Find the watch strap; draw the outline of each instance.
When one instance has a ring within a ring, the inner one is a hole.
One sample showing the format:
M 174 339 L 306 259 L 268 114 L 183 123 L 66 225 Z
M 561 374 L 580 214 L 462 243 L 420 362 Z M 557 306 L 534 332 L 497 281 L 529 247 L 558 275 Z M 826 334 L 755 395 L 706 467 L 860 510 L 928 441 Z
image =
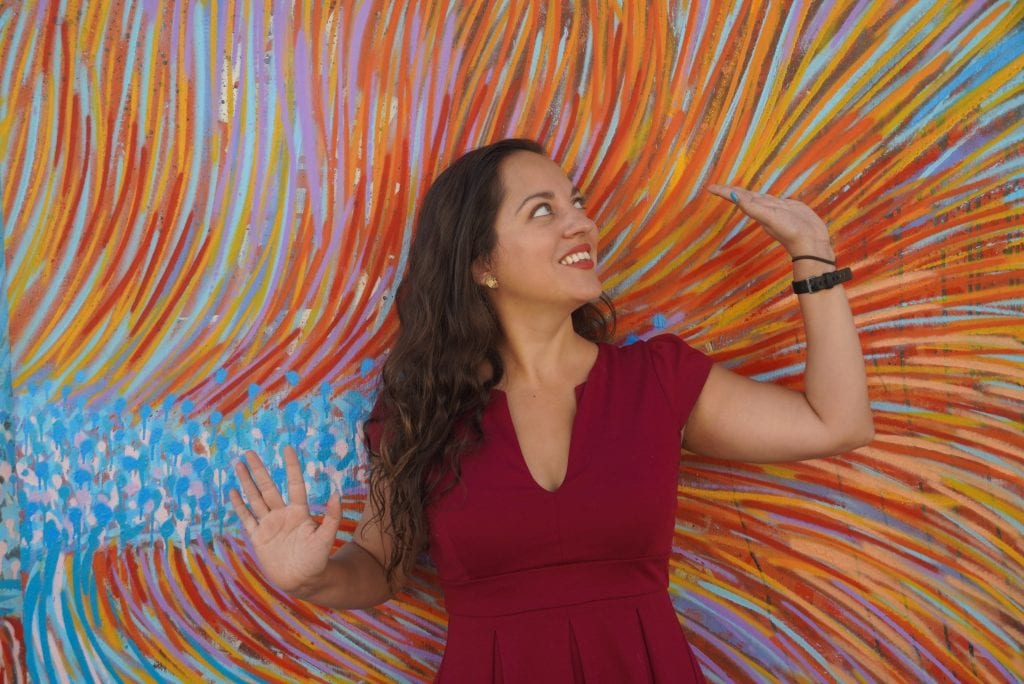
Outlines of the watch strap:
M 794 293 L 799 294 L 806 294 L 832 288 L 836 285 L 852 280 L 852 270 L 848 267 L 842 269 L 797 281 L 793 281 L 792 286 Z

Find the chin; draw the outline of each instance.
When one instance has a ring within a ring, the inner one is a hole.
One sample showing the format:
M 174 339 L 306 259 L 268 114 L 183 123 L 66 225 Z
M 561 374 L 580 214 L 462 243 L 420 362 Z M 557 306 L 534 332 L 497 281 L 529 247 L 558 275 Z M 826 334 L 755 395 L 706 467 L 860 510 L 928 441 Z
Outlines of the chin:
M 603 289 L 599 286 L 585 293 L 581 293 L 576 299 L 577 303 L 577 308 L 584 305 L 584 304 L 597 302 L 603 293 Z
M 601 297 L 603 293 L 603 286 L 600 280 L 596 280 L 593 286 L 590 291 L 587 301 L 594 301 Z

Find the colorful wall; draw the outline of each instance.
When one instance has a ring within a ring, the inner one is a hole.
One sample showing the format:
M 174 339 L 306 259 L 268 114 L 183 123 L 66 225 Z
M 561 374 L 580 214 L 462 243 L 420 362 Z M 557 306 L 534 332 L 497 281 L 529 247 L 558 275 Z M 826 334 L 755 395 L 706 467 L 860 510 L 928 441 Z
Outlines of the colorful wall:
M 871 445 L 843 457 L 772 467 L 740 466 L 687 457 L 681 468 L 671 596 L 711 681 L 1007 682 L 1024 672 L 1024 14 L 1019 2 L 646 2 L 532 3 L 281 2 L 262 12 L 243 2 L 31 1 L 0 4 L 0 226 L 4 247 L 0 315 L 0 438 L 0 666 L 4 681 L 423 681 L 436 671 L 446 618 L 428 567 L 405 594 L 378 610 L 337 613 L 290 600 L 260 578 L 226 499 L 233 459 L 250 447 L 279 460 L 283 443 L 301 446 L 313 500 L 323 504 L 331 487 L 343 488 L 348 535 L 363 502 L 365 453 L 357 437 L 395 327 L 390 304 L 406 258 L 414 209 L 430 178 L 461 151 L 513 133 L 541 140 L 584 189 L 603 238 L 602 274 L 621 311 L 621 338 L 673 331 L 749 376 L 799 387 L 804 344 L 786 256 L 730 206 L 701 190 L 715 180 L 802 199 L 828 218 L 842 263 L 856 273 L 849 290 L 866 357 L 878 436 Z

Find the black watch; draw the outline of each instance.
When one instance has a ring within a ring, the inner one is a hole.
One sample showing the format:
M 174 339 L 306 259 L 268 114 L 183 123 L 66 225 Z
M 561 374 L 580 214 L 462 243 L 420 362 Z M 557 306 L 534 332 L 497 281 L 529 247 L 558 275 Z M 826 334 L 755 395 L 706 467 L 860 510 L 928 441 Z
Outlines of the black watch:
M 836 285 L 850 281 L 852 278 L 852 270 L 848 267 L 837 271 L 829 272 L 803 280 L 791 282 L 794 293 L 799 294 L 806 294 L 832 288 Z

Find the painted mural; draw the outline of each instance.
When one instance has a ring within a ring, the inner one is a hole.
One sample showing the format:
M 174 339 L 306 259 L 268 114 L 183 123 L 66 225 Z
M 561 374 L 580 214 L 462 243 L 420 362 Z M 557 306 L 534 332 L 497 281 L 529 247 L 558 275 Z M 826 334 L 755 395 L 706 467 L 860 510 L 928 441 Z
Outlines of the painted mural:
M 417 202 L 432 177 L 460 152 L 510 134 L 539 139 L 582 187 L 602 232 L 601 274 L 619 309 L 621 341 L 671 330 L 746 375 L 798 387 L 804 344 L 786 256 L 702 186 L 721 181 L 804 200 L 829 220 L 841 262 L 856 274 L 848 289 L 866 356 L 878 438 L 845 457 L 769 467 L 730 465 L 686 454 L 681 462 L 671 596 L 710 681 L 1011 682 L 1024 674 L 1024 5 L 1014 0 L 937 2 L 523 2 L 406 3 L 387 0 L 281 3 L 29 0 L 0 3 L 0 277 L 0 680 L 7 682 L 425 681 L 438 666 L 447 620 L 428 563 L 399 598 L 376 610 L 339 613 L 291 600 L 260 579 L 227 501 L 232 462 L 251 447 L 273 459 L 280 479 L 282 445 L 300 448 L 313 502 L 343 491 L 348 536 L 363 503 L 366 454 L 358 436 L 394 329 L 390 303 L 403 268 Z

